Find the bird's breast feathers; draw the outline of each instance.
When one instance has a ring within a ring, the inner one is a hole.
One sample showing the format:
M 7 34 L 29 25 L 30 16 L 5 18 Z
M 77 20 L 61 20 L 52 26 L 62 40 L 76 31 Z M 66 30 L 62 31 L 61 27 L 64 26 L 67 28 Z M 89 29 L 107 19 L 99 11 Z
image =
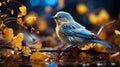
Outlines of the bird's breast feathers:
M 56 33 L 60 40 L 65 41 L 63 42 L 76 43 L 80 43 L 78 44 L 83 43 L 84 40 L 78 37 L 67 36 L 62 30 L 62 27 L 61 26 L 57 26 L 56 29 Z
M 56 28 L 56 32 L 57 36 L 61 39 L 59 40 L 67 41 L 65 40 L 67 36 L 62 32 L 61 26 L 57 26 Z

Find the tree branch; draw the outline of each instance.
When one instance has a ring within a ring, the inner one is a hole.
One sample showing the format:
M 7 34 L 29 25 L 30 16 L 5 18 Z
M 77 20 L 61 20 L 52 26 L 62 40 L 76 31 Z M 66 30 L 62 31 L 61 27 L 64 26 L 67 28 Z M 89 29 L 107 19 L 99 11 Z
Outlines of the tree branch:
M 99 52 L 93 49 L 88 49 L 90 50 L 77 50 L 76 52 L 81 52 L 79 53 L 83 52 L 93 54 L 114 54 L 116 52 Z M 74 50 L 39 50 L 39 52 L 75 52 Z M 6 46 L 0 45 L 1 48 L 9 49 L 14 50 L 13 48 Z M 33 52 L 37 51 L 35 49 L 31 49 L 32 53 Z M 21 51 L 20 49 L 19 51 Z

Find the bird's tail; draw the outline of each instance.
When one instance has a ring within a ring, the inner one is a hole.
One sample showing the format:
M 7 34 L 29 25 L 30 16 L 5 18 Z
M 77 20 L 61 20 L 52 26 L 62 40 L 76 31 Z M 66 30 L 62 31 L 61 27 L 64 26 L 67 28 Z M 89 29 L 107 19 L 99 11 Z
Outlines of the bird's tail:
M 105 42 L 98 40 L 92 40 L 92 42 L 98 43 L 103 45 L 109 48 L 112 48 L 110 45 Z

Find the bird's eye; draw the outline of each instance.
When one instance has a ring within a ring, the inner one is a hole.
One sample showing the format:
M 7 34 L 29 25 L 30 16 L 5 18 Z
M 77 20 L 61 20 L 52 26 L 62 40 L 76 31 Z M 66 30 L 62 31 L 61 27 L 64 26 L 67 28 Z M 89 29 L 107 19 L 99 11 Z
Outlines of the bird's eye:
M 58 18 L 62 18 L 62 16 L 58 16 Z

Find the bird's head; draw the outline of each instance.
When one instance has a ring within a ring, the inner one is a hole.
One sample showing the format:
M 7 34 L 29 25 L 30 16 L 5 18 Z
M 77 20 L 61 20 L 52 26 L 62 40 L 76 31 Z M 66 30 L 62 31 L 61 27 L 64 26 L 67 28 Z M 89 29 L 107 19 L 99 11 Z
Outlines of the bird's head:
M 60 11 L 56 13 L 54 17 L 53 15 L 53 17 L 55 20 L 57 24 L 61 24 L 68 23 L 72 22 L 73 20 L 72 16 L 68 13 L 63 11 Z

